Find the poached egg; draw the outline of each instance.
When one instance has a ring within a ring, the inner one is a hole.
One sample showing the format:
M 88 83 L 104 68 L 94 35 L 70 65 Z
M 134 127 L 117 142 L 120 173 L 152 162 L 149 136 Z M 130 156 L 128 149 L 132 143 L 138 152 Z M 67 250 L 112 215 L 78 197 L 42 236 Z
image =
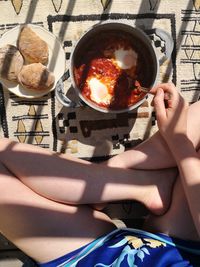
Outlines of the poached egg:
M 114 55 L 115 61 L 119 68 L 122 69 L 131 69 L 131 68 L 136 66 L 137 64 L 137 60 L 138 56 L 136 52 L 133 50 L 132 49 L 126 50 L 122 48 L 121 48 L 114 51 Z
M 92 77 L 92 78 L 88 80 L 88 84 L 90 89 L 90 96 L 91 100 L 92 100 L 98 104 L 102 103 L 103 104 L 107 105 L 111 103 L 112 95 L 109 94 L 107 86 L 103 83 L 97 78 L 96 77 Z

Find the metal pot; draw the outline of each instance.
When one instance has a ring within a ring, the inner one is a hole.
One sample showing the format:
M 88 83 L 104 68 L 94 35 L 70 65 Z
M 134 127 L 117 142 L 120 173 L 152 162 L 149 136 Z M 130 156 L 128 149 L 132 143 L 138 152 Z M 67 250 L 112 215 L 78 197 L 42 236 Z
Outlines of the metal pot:
M 146 98 L 146 96 L 141 100 L 134 104 L 124 109 L 116 110 L 111 109 L 102 107 L 87 99 L 83 96 L 77 85 L 75 81 L 74 72 L 75 59 L 81 55 L 82 48 L 98 34 L 107 31 L 116 31 L 128 34 L 134 38 L 134 39 L 141 48 L 142 53 L 145 53 L 145 57 L 147 58 L 147 63 L 144 67 L 145 71 L 145 75 L 147 76 L 146 83 L 144 86 L 150 88 L 154 86 L 157 81 L 159 73 L 159 68 L 160 66 L 166 58 L 170 58 L 173 48 L 173 41 L 170 35 L 166 32 L 160 29 L 153 29 L 146 31 L 140 29 L 124 23 L 118 22 L 103 22 L 95 25 L 83 34 L 77 42 L 72 51 L 70 57 L 70 63 L 69 70 L 65 74 L 65 79 L 70 76 L 72 86 L 79 98 L 86 104 L 92 108 L 101 112 L 108 113 L 120 113 L 129 111 L 136 108 L 142 104 Z M 72 101 L 65 95 L 64 90 L 63 77 L 58 82 L 55 89 L 56 91 L 56 96 L 60 103 L 67 107 L 75 107 L 80 106 L 80 102 L 78 103 Z M 159 59 L 148 35 L 154 33 L 157 35 L 163 40 L 165 41 L 165 57 L 160 59 Z

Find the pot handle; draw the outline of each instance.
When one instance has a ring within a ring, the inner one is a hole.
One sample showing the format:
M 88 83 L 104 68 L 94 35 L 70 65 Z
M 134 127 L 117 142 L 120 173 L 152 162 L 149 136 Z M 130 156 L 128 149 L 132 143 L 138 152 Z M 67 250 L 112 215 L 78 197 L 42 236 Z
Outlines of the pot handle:
M 79 107 L 81 106 L 80 102 L 78 103 L 75 102 L 71 100 L 65 95 L 64 90 L 64 81 L 68 80 L 70 76 L 69 71 L 68 69 L 64 74 L 58 81 L 56 84 L 55 89 L 55 93 L 56 97 L 61 104 L 66 107 L 74 108 Z
M 165 42 L 165 55 L 160 58 L 159 61 L 160 65 L 162 65 L 165 60 L 170 59 L 171 55 L 173 51 L 174 46 L 174 42 L 170 34 L 164 30 L 159 28 L 155 28 L 153 29 L 146 29 L 144 30 L 147 35 L 151 35 L 154 34 L 158 36 L 159 38 Z

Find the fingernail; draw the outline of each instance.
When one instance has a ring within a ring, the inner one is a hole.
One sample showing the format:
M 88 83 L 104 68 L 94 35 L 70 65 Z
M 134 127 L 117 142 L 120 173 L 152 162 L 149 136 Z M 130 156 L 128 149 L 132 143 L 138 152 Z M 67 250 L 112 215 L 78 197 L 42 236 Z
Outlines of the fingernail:
M 158 88 L 157 93 L 158 95 L 162 94 L 163 91 L 162 88 Z

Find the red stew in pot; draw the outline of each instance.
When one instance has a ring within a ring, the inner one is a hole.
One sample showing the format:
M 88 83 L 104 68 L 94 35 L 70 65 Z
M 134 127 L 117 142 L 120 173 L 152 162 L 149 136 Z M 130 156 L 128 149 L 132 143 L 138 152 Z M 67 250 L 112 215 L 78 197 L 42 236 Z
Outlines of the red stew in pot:
M 144 85 L 146 77 L 144 75 L 145 56 L 142 52 L 138 44 L 132 40 L 128 34 L 122 34 L 118 32 L 106 32 L 108 33 L 101 34 L 96 37 L 83 48 L 81 53 L 77 57 L 75 64 L 74 71 L 75 81 L 81 93 L 87 100 L 91 101 L 100 107 L 116 110 L 125 109 L 141 100 L 147 94 L 140 90 L 140 85 Z

